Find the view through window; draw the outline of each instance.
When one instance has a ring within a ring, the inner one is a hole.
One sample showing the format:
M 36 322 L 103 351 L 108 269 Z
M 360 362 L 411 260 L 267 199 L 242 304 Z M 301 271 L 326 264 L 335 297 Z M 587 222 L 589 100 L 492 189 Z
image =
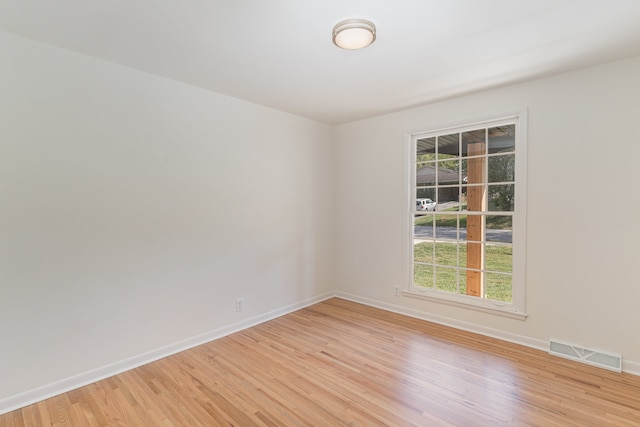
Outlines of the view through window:
M 506 305 L 514 304 L 514 289 L 516 299 L 521 299 L 524 289 L 517 289 L 522 278 L 514 278 L 514 225 L 517 204 L 516 169 L 518 119 L 509 120 L 413 136 L 415 167 L 412 180 L 415 200 L 413 204 L 413 278 L 411 290 L 433 294 L 464 295 L 463 300 L 473 297 Z

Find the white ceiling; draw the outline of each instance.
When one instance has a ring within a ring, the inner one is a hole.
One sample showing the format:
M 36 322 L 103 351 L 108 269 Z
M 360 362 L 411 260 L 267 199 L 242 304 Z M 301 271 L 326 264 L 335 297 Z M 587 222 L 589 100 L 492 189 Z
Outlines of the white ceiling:
M 0 30 L 12 33 L 277 109 L 331 124 L 343 123 L 471 92 L 606 61 L 640 54 L 640 0 L 54 0 L 0 0 Z M 344 51 L 331 43 L 331 30 L 337 21 L 355 17 L 369 19 L 377 25 L 377 41 L 362 51 Z

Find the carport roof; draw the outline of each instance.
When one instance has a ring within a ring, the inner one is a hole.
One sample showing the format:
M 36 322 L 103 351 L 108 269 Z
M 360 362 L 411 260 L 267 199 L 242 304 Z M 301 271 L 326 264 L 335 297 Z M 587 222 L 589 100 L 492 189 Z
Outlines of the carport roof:
M 491 154 L 508 151 L 513 151 L 515 147 L 515 125 L 511 124 L 510 125 L 498 126 L 487 129 L 485 128 L 480 129 L 422 138 L 417 140 L 417 155 L 430 154 L 434 154 L 436 149 L 436 140 L 438 145 L 438 153 L 459 156 L 467 156 L 467 148 L 469 144 L 488 141 L 488 154 Z
M 416 183 L 424 185 L 435 184 L 436 178 L 436 166 L 426 165 L 416 171 Z M 459 172 L 439 167 L 437 170 L 438 176 L 438 182 L 440 185 L 455 184 L 459 184 Z

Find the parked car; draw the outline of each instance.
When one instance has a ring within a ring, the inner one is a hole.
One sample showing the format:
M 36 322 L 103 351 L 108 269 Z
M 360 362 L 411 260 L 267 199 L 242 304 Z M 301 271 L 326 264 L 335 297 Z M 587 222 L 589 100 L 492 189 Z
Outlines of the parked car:
M 422 198 L 420 199 L 416 199 L 417 210 L 422 211 L 434 211 L 436 208 L 437 203 L 428 198 Z

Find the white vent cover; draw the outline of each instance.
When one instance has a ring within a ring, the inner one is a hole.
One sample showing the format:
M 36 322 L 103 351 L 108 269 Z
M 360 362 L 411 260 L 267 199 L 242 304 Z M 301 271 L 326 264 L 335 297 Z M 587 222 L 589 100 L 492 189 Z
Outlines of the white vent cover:
M 549 350 L 549 354 L 574 360 L 597 367 L 615 371 L 620 373 L 622 369 L 622 362 L 621 355 L 600 352 L 598 351 L 577 347 L 569 344 L 559 342 L 554 340 L 550 340 Z

